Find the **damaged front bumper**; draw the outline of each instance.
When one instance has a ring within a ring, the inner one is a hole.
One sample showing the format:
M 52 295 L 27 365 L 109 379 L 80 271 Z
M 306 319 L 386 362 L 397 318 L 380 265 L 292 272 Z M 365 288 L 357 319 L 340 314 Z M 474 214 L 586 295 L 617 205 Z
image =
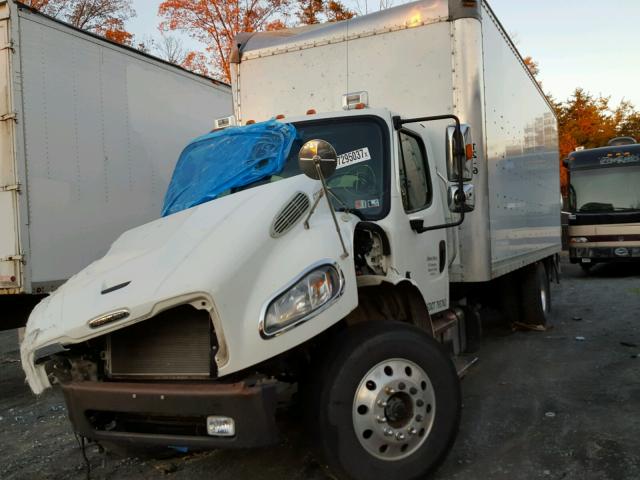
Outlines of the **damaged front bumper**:
M 73 382 L 62 386 L 72 424 L 77 433 L 98 442 L 114 442 L 127 446 L 170 446 L 196 448 L 245 448 L 269 445 L 277 442 L 277 430 L 275 422 L 275 413 L 277 401 L 275 383 L 264 384 L 243 382 L 229 384 L 204 382 L 183 383 Z M 207 433 L 207 416 L 222 416 L 232 418 L 235 423 L 235 435 L 227 437 L 211 436 Z

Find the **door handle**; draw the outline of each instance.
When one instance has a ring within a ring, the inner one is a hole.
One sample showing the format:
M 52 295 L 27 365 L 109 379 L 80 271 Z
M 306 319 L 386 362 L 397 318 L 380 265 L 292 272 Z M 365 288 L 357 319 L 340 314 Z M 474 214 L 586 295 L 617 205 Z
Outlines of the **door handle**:
M 417 220 L 410 220 L 410 225 L 412 230 L 419 234 L 423 233 L 428 230 L 424 227 L 424 220 L 420 219 L 415 219 Z

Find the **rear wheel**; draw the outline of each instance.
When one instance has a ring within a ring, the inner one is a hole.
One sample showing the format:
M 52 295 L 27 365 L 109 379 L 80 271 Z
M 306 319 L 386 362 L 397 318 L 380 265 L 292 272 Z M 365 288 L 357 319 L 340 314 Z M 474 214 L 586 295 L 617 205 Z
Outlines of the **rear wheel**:
M 525 323 L 533 325 L 547 325 L 551 309 L 551 302 L 550 281 L 545 267 L 542 262 L 538 262 L 523 269 L 520 283 L 522 304 L 522 318 Z
M 313 409 L 316 438 L 327 461 L 336 470 L 353 479 L 389 478 L 415 479 L 423 477 L 443 460 L 457 433 L 461 406 L 459 380 L 452 362 L 439 344 L 416 327 L 395 322 L 370 322 L 351 328 L 330 349 L 320 371 L 315 405 Z

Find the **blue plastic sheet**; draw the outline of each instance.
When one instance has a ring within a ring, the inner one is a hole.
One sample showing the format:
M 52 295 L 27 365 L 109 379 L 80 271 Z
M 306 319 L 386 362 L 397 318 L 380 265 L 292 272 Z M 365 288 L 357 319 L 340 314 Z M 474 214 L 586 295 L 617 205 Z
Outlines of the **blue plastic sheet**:
M 162 213 L 163 217 L 214 199 L 231 189 L 243 187 L 282 171 L 296 135 L 295 126 L 273 120 L 247 126 L 232 127 L 202 136 L 192 141 L 183 151 L 177 163 L 165 197 Z

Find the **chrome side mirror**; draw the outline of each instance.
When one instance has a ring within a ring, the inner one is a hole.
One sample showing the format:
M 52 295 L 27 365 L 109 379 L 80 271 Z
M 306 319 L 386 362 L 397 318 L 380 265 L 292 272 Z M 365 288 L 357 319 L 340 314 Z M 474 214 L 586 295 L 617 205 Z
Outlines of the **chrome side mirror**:
M 322 194 L 317 196 L 304 222 L 305 229 L 309 229 L 309 219 L 314 212 L 322 196 L 326 198 L 327 204 L 330 211 L 343 252 L 341 256 L 343 259 L 348 257 L 348 252 L 336 217 L 334 208 L 329 197 L 330 191 L 327 186 L 326 179 L 334 173 L 337 167 L 337 155 L 333 145 L 323 140 L 316 139 L 306 142 L 299 151 L 298 159 L 299 167 L 306 176 L 312 179 L 321 181 L 322 189 Z
M 335 149 L 329 142 L 323 140 L 315 139 L 305 143 L 300 150 L 298 156 L 299 167 L 304 174 L 310 178 L 317 180 L 329 178 L 335 171 L 337 166 L 337 155 Z
M 456 135 L 456 126 L 451 126 L 447 127 L 446 136 L 446 156 L 447 174 L 449 182 L 458 182 L 460 178 L 459 166 L 462 162 L 465 165 L 462 173 L 462 181 L 470 181 L 473 177 L 473 168 L 472 161 L 475 156 L 474 146 L 471 134 L 471 129 L 469 125 L 460 124 L 460 135 Z M 459 157 L 463 157 L 461 163 Z
M 465 184 L 462 191 L 459 188 L 459 184 L 450 185 L 448 189 L 448 207 L 452 213 L 470 212 L 474 210 L 475 206 L 475 197 L 473 184 Z

